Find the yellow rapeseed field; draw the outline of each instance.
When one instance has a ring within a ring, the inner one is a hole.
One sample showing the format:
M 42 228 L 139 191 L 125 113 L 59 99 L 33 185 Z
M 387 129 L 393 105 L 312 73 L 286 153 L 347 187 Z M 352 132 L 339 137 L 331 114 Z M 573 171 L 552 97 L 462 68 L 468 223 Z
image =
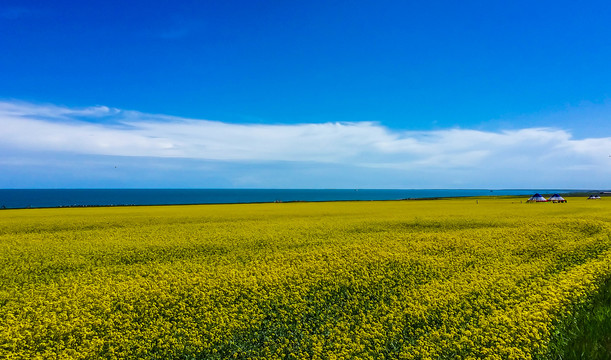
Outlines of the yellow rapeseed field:
M 588 201 L 583 198 L 568 198 L 568 204 L 525 204 L 523 198 L 493 197 L 418 201 L 312 203 L 0 210 L 0 358 L 7 359 L 387 359 L 518 359 L 546 358 L 559 324 L 579 308 L 611 275 L 611 200 Z

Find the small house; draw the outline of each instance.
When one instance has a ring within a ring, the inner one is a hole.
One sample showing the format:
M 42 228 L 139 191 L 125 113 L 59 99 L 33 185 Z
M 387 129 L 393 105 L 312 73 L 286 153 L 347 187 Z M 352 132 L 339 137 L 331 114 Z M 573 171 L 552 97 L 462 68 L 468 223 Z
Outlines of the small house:
M 536 193 L 527 200 L 527 202 L 547 202 L 547 199 L 546 199 L 541 195 L 538 193 Z
M 565 203 L 567 202 L 563 197 L 558 194 L 554 194 L 547 200 L 555 203 Z

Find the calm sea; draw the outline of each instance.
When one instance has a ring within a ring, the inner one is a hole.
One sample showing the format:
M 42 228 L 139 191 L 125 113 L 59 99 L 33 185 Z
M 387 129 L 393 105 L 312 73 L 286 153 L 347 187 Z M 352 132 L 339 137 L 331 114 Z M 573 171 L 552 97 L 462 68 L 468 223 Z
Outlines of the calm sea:
M 0 208 L 20 208 L 98 206 L 197 204 L 242 203 L 308 201 L 336 201 L 349 200 L 353 201 L 414 199 L 423 198 L 503 195 L 530 195 L 536 192 L 546 193 L 561 192 L 560 190 L 475 190 L 438 189 L 428 190 L 330 189 L 0 189 Z

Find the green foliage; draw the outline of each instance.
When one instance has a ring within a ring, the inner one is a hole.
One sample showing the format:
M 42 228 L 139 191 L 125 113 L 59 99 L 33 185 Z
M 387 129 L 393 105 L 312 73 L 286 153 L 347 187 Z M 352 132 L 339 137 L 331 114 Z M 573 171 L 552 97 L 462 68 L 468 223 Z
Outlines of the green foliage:
M 611 350 L 611 279 L 604 283 L 598 293 L 588 302 L 577 308 L 573 313 L 569 314 L 556 331 L 556 336 L 553 343 L 556 347 L 556 351 L 559 359 L 572 360 L 582 359 L 585 360 L 606 360 L 610 358 Z
M 609 325 L 609 307 L 588 308 L 592 298 L 608 296 L 608 287 L 598 290 L 611 276 L 611 203 L 572 199 L 566 204 L 523 204 L 511 197 L 422 201 L 307 203 L 103 208 L 4 210 L 0 218 L 0 358 L 14 359 L 122 359 L 127 358 L 172 359 L 278 358 L 337 359 L 368 358 L 385 359 L 511 359 L 554 358 L 585 327 L 595 329 L 593 319 L 601 318 L 599 334 Z

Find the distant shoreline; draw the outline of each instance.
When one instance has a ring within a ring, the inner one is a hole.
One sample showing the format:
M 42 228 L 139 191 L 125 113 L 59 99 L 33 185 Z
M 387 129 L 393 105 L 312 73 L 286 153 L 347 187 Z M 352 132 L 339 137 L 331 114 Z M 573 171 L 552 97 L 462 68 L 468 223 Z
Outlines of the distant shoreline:
M 546 195 L 558 193 L 568 197 L 578 197 L 598 194 L 604 197 L 610 196 L 611 192 L 596 190 L 497 190 L 476 189 L 464 190 L 442 189 L 421 190 L 351 189 L 325 189 L 321 190 L 307 189 L 146 189 L 0 189 L 0 209 L 30 209 L 75 208 L 154 206 L 219 205 L 242 204 L 329 202 L 396 201 L 436 200 L 458 198 L 517 197 L 529 197 L 536 192 Z

